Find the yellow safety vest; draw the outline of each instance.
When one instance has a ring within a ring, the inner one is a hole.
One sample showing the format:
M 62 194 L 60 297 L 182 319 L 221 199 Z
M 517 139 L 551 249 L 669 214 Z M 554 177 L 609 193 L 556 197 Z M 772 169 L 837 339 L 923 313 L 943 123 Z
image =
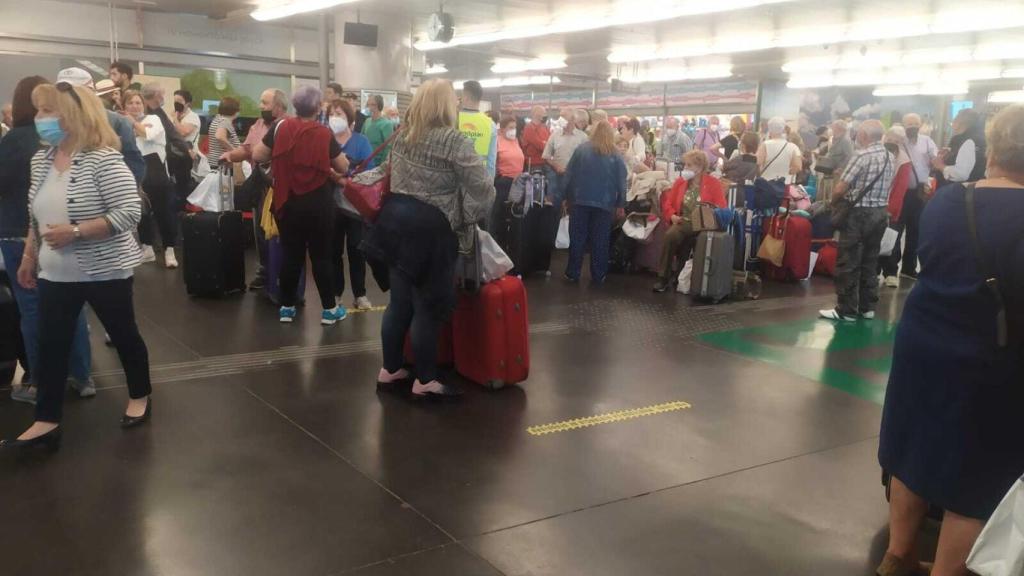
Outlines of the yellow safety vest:
M 473 142 L 476 153 L 482 157 L 486 161 L 490 151 L 490 146 L 495 130 L 494 124 L 490 117 L 482 112 L 459 112 L 458 127 L 459 131 L 469 137 Z

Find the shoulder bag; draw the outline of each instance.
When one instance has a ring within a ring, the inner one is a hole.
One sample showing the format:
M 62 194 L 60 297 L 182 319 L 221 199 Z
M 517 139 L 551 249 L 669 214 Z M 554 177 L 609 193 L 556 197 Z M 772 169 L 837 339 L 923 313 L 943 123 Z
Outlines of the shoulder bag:
M 366 169 L 370 161 L 378 155 L 394 141 L 401 132 L 399 128 L 388 139 L 374 150 L 372 154 L 355 168 L 351 177 L 343 183 L 343 194 L 366 222 L 372 223 L 377 219 L 385 199 L 390 193 L 390 173 L 391 169 L 390 156 L 385 164 L 368 171 Z
M 883 167 L 871 182 L 860 191 L 855 200 L 849 200 L 848 194 L 838 198 L 833 199 L 830 209 L 831 215 L 831 222 L 836 229 L 844 229 L 848 220 L 853 208 L 861 202 L 866 195 L 882 177 L 889 165 L 889 155 L 886 151 L 885 158 L 885 162 Z
M 997 328 L 997 345 L 1001 348 L 1007 348 L 1009 341 L 1009 324 L 1006 302 L 999 278 L 990 267 L 985 256 L 978 234 L 975 195 L 975 183 L 965 185 L 965 206 L 969 238 L 978 268 L 984 279 L 985 284 L 992 296 L 997 306 L 996 320 Z M 1016 329 L 1020 327 L 1018 321 Z M 1013 335 L 1019 338 L 1020 334 Z

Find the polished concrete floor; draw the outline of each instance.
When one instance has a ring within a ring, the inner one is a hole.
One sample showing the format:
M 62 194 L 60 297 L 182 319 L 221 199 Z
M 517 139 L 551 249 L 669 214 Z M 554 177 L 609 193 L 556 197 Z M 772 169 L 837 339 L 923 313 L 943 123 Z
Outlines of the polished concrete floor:
M 332 329 L 318 326 L 318 309 L 307 307 L 296 325 L 280 326 L 273 308 L 259 295 L 247 294 L 220 300 L 192 300 L 185 295 L 180 275 L 149 263 L 137 273 L 136 307 L 151 359 L 155 387 L 152 425 L 125 433 L 116 424 L 126 399 L 119 363 L 93 320 L 94 368 L 100 392 L 95 400 L 67 399 L 64 446 L 58 454 L 0 457 L 0 573 L 15 575 L 384 575 L 527 576 L 554 575 L 802 575 L 859 576 L 871 574 L 885 548 L 887 515 L 875 454 L 893 328 L 910 285 L 886 290 L 876 322 L 837 327 L 814 319 L 817 309 L 832 305 L 831 284 L 822 278 L 798 285 L 768 285 L 762 300 L 708 306 L 678 294 L 652 295 L 647 276 L 618 276 L 602 287 L 572 286 L 544 277 L 527 279 L 531 318 L 532 375 L 524 385 L 492 393 L 470 384 L 461 404 L 422 404 L 375 392 L 381 312 L 356 314 Z M 15 435 L 32 420 L 32 410 L 0 394 L 0 437 Z M 573 420 L 603 415 L 584 428 Z M 387 297 L 371 290 L 375 304 Z

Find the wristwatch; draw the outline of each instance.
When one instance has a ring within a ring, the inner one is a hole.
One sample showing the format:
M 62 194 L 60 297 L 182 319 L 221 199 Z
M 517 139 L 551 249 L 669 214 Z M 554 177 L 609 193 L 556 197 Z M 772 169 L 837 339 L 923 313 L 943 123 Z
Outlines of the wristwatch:
M 73 228 L 74 237 L 76 241 L 81 240 L 83 237 L 79 225 L 75 224 Z

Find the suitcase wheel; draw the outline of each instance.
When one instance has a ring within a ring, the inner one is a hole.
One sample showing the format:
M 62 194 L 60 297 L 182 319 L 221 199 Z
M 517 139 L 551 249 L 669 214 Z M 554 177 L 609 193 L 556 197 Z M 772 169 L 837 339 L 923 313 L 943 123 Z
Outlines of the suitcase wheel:
M 499 390 L 505 387 L 505 382 L 500 380 L 491 380 L 486 383 L 486 387 L 491 390 Z

